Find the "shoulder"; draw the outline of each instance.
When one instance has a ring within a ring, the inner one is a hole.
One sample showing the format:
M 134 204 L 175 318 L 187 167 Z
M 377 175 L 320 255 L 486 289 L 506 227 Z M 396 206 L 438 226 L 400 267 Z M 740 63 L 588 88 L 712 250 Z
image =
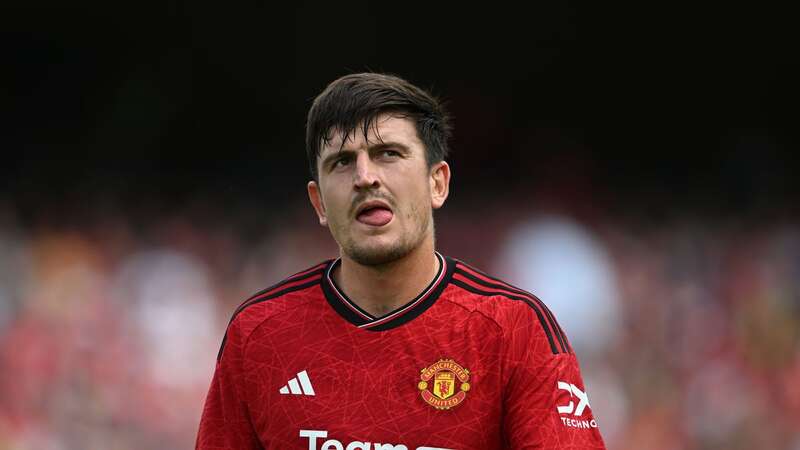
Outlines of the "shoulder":
M 454 296 L 453 301 L 460 303 L 466 308 L 477 311 L 493 319 L 504 329 L 517 330 L 529 329 L 533 333 L 546 339 L 553 354 L 573 352 L 567 338 L 553 314 L 544 302 L 535 295 L 458 259 L 450 258 L 454 265 L 451 284 L 461 290 L 461 295 Z
M 326 268 L 331 261 L 329 260 L 310 267 L 285 278 L 279 282 L 256 293 L 251 296 L 239 305 L 232 315 L 231 322 L 235 320 L 241 315 L 249 315 L 256 312 L 255 306 L 262 304 L 267 307 L 272 307 L 278 309 L 282 306 L 294 306 L 285 304 L 279 300 L 286 297 L 290 294 L 308 289 L 318 284 L 323 275 Z
M 240 339 L 245 339 L 256 328 L 271 317 L 303 305 L 310 297 L 303 294 L 320 285 L 320 281 L 331 260 L 327 260 L 296 273 L 252 295 L 239 305 L 232 314 L 218 356 L 218 360 L 222 355 L 225 345 L 231 333 L 236 333 Z

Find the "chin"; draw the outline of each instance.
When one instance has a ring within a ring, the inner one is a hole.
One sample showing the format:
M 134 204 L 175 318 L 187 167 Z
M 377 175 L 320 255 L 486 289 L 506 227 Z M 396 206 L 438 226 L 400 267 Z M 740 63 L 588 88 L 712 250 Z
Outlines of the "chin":
M 356 244 L 343 247 L 344 254 L 357 263 L 366 266 L 375 266 L 388 264 L 402 258 L 412 251 L 408 246 L 400 244 L 390 245 L 360 245 Z

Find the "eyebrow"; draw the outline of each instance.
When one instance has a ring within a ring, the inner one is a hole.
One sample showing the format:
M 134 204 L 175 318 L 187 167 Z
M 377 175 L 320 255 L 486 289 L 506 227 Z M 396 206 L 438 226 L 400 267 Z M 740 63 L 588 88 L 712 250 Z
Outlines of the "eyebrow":
M 410 149 L 408 146 L 402 143 L 393 141 L 383 141 L 369 146 L 367 150 L 368 152 L 372 152 L 382 150 L 389 148 L 396 148 L 406 152 Z M 331 153 L 322 159 L 322 168 L 327 168 L 332 161 L 344 155 L 350 155 L 356 152 L 353 150 L 341 148 L 340 149 Z

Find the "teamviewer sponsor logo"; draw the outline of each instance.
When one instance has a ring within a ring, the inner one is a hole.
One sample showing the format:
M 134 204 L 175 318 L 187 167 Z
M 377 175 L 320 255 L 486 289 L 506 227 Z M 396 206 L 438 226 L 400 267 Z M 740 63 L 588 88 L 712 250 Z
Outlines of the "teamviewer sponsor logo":
M 345 444 L 340 441 L 333 439 L 329 439 L 322 442 L 321 447 L 318 447 L 318 440 L 325 439 L 329 436 L 326 430 L 305 430 L 301 429 L 299 433 L 299 437 L 308 439 L 308 450 L 409 450 L 407 446 L 402 444 L 375 443 L 359 441 L 355 441 Z M 414 450 L 453 450 L 455 449 L 440 448 L 436 447 L 420 446 Z
M 562 381 L 557 381 L 557 389 L 569 392 L 570 398 L 569 404 L 557 406 L 557 410 L 561 417 L 562 422 L 565 426 L 573 428 L 597 428 L 597 424 L 594 418 L 584 419 L 580 419 L 587 408 L 591 408 L 589 404 L 587 394 L 579 388 L 573 384 Z M 573 402 L 576 397 L 578 401 L 577 405 Z

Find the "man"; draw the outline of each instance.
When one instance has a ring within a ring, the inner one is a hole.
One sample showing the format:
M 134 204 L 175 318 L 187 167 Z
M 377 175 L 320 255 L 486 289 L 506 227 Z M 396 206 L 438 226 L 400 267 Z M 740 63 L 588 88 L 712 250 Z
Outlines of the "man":
M 450 131 L 447 117 L 435 97 L 397 77 L 364 72 L 336 79 L 315 100 L 308 115 L 306 144 L 313 180 L 307 184 L 309 198 L 321 225 L 328 227 L 340 250 L 340 257 L 306 269 L 253 296 L 236 310 L 226 332 L 200 424 L 197 449 L 269 449 L 350 450 L 604 448 L 589 404 L 575 355 L 553 315 L 538 298 L 434 250 L 433 210 L 442 207 L 449 193 L 450 169 L 445 159 Z

